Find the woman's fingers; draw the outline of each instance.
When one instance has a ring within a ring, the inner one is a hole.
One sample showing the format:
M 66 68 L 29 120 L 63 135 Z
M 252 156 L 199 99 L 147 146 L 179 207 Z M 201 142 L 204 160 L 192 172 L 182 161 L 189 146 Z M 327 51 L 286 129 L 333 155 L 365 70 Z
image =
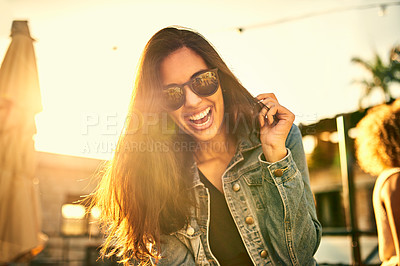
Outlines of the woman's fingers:
M 276 98 L 272 97 L 268 97 L 266 98 L 261 98 L 259 101 L 262 106 L 262 109 L 260 110 L 259 117 L 260 126 L 263 127 L 265 123 L 265 120 L 267 120 L 269 125 L 272 125 L 274 122 L 274 117 L 278 112 L 279 103 L 277 102 Z M 266 95 L 265 93 L 264 96 Z
M 263 106 L 262 107 L 259 113 L 259 120 L 261 128 L 265 127 L 266 122 L 268 126 L 273 126 L 278 124 L 282 126 L 280 122 L 286 122 L 293 123 L 294 119 L 294 114 L 292 113 L 285 107 L 280 105 L 274 93 L 264 93 L 257 96 L 258 103 Z
M 277 102 L 278 102 L 278 101 L 274 93 L 262 93 L 264 94 L 260 94 L 255 97 L 259 100 L 264 100 L 268 98 L 271 98 Z
M 264 155 L 267 161 L 274 162 L 283 158 L 286 153 L 285 141 L 292 125 L 294 120 L 294 114 L 290 112 L 286 107 L 281 106 L 273 93 L 264 93 L 266 94 L 261 94 L 256 97 L 256 101 L 260 104 L 262 108 L 259 112 L 258 116 L 260 124 L 260 140 L 262 144 Z
M 259 114 L 260 123 L 261 127 L 263 127 L 266 119 L 268 122 L 268 124 L 272 124 L 274 121 L 274 115 L 276 114 L 277 110 L 276 105 L 273 103 L 268 103 L 268 104 L 263 106 Z

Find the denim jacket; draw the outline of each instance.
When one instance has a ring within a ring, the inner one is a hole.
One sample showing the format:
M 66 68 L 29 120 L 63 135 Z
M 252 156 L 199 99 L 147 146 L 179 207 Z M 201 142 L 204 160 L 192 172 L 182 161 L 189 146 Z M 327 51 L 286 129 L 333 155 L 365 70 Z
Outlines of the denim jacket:
M 249 137 L 240 139 L 235 154 L 224 173 L 222 177 L 225 198 L 240 235 L 251 259 L 255 265 L 315 265 L 314 255 L 319 245 L 321 237 L 321 226 L 317 219 L 313 197 L 310 187 L 308 170 L 302 144 L 301 134 L 297 126 L 293 125 L 286 141 L 287 156 L 278 162 L 272 163 L 265 162 L 260 141 L 254 133 Z M 161 236 L 161 259 L 157 265 L 220 265 L 210 250 L 208 233 L 210 218 L 210 197 L 207 188 L 201 183 L 196 165 L 192 169 L 193 177 L 193 187 L 197 208 L 193 207 L 186 227 L 170 235 Z

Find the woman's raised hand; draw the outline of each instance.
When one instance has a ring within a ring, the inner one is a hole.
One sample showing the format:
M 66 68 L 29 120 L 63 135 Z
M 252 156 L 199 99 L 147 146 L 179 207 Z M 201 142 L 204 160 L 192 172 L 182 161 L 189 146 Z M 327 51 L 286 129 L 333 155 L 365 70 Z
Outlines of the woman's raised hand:
M 260 112 L 258 117 L 260 124 L 260 138 L 265 159 L 269 162 L 275 162 L 284 158 L 287 154 L 285 144 L 286 139 L 296 116 L 286 108 L 280 105 L 276 97 L 273 93 L 265 93 L 257 96 L 256 99 L 264 105 Z

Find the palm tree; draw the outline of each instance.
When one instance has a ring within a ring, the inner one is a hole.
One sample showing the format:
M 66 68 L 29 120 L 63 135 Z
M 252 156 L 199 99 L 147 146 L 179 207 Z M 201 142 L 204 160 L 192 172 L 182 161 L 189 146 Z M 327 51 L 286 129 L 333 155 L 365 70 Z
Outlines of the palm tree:
M 359 100 L 359 105 L 361 108 L 361 101 L 368 97 L 374 89 L 381 89 L 384 95 L 384 102 L 390 102 L 394 100 L 394 99 L 389 89 L 389 84 L 393 82 L 400 82 L 400 44 L 392 48 L 390 52 L 389 61 L 387 65 L 384 64 L 380 56 L 375 52 L 374 60 L 370 62 L 362 59 L 358 57 L 354 57 L 350 60 L 354 63 L 358 64 L 368 71 L 372 77 L 372 78 L 355 81 L 362 85 L 364 91 Z

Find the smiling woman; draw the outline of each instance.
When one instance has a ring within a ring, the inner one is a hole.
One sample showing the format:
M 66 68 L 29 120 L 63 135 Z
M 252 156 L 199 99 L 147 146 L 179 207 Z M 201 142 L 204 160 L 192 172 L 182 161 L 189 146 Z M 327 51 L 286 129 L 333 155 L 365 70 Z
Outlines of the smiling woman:
M 145 46 L 139 66 L 127 121 L 113 158 L 110 162 L 93 197 L 93 203 L 102 209 L 101 219 L 107 228 L 108 237 L 102 251 L 119 255 L 124 263 L 137 262 L 141 264 L 176 265 L 279 265 L 315 265 L 314 254 L 320 242 L 321 232 L 320 224 L 317 219 L 299 129 L 293 124 L 294 115 L 280 104 L 273 93 L 265 93 L 254 98 L 238 81 L 212 46 L 199 33 L 181 28 L 165 28 L 156 33 Z M 140 113 L 140 124 L 135 120 Z

